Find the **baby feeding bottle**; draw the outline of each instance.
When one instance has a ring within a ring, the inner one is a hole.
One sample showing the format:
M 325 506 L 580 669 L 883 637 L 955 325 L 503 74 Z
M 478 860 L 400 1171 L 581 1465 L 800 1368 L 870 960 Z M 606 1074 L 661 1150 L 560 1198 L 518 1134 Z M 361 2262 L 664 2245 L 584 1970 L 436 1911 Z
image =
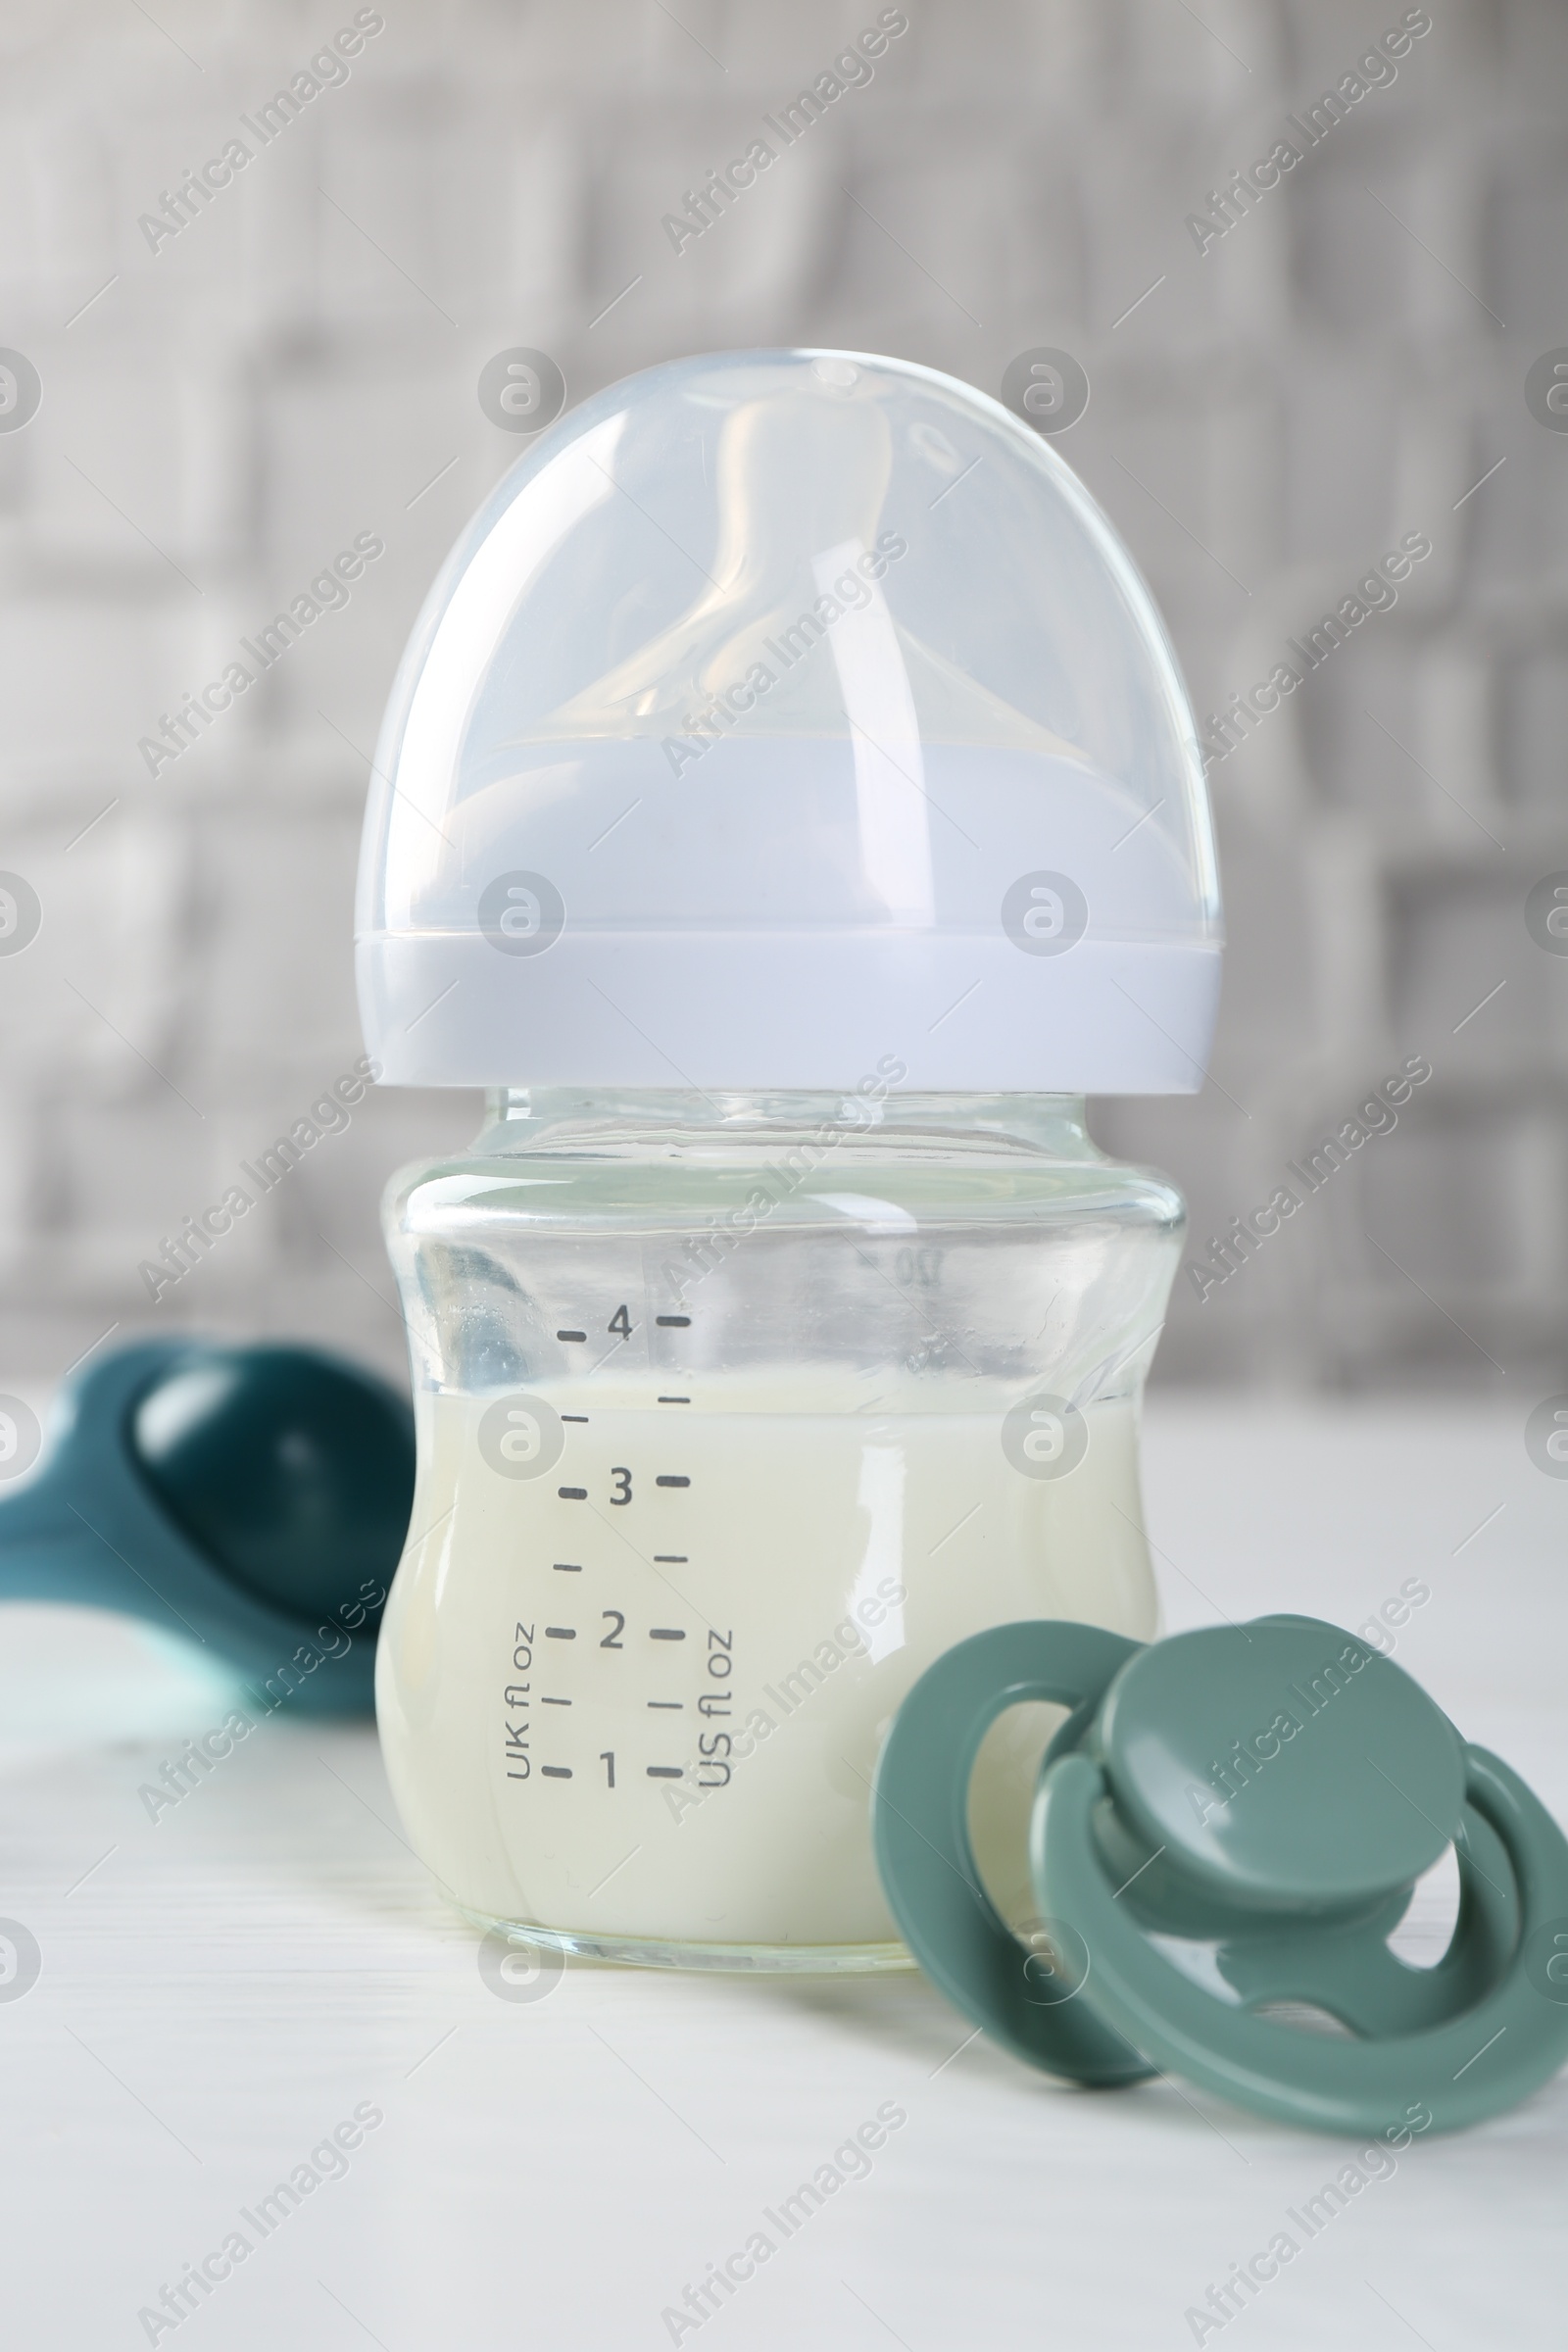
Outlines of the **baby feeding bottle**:
M 409 1837 L 452 1901 L 474 1920 L 567 1952 L 675 1966 L 867 1970 L 904 1960 L 871 1855 L 869 1792 L 880 1740 L 910 1684 L 952 1643 L 1017 1618 L 1076 1619 L 1144 1641 L 1156 1618 L 1136 1460 L 1140 1397 L 1178 1256 L 1184 1205 L 1164 1177 L 1106 1160 L 1086 1133 L 1084 1095 L 1194 1092 L 1204 1072 L 1219 976 L 1219 909 L 1210 823 L 1194 726 L 1164 630 L 1126 551 L 1055 452 L 995 402 L 935 371 L 889 358 L 787 350 L 662 365 L 597 395 L 538 438 L 463 533 L 418 621 L 390 700 L 367 817 L 356 938 L 366 1043 L 390 1084 L 485 1088 L 486 1122 L 470 1149 L 394 1179 L 385 1223 L 410 1335 L 418 1450 L 416 1500 L 379 1643 L 376 1697 L 387 1769 Z M 982 1751 L 970 1800 L 981 1860 L 1026 1818 L 1042 1738 L 1006 1716 Z

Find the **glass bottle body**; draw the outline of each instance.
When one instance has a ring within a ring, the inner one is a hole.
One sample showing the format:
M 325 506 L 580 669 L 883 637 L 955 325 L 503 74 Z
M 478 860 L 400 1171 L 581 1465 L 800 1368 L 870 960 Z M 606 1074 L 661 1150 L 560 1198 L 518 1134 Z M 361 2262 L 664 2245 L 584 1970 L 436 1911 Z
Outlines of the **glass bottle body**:
M 1073 1098 L 900 1096 L 884 1070 L 851 1096 L 499 1095 L 470 1153 L 407 1172 L 388 1194 L 387 1234 L 411 1335 L 420 1469 L 409 1538 L 379 1642 L 376 1701 L 390 1780 L 411 1839 L 452 1899 L 472 1918 L 598 1957 L 691 1966 L 865 1970 L 902 1961 L 870 1854 L 869 1794 L 880 1739 L 907 1687 L 942 1650 L 974 1631 L 1022 1617 L 1070 1616 L 1145 1639 L 1156 1613 L 1139 1497 L 1136 1420 L 1179 1249 L 1183 1204 L 1166 1180 L 1102 1158 Z M 1004 1717 L 979 1758 L 971 1803 L 978 1851 L 1006 1906 L 1023 1915 L 1022 1830 L 1045 1728 Z

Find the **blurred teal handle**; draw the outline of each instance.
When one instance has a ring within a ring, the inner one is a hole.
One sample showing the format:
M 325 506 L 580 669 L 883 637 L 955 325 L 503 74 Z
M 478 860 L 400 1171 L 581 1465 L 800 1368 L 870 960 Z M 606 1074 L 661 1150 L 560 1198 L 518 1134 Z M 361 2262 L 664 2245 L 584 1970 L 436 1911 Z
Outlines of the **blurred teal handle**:
M 281 1346 L 229 1348 L 183 1341 L 149 1341 L 115 1350 L 69 1382 L 57 1400 L 45 1467 L 0 1503 L 0 1596 L 115 1610 L 193 1640 L 251 1686 L 291 1690 L 292 1703 L 310 1713 L 364 1711 L 373 1704 L 374 1634 L 405 1537 L 415 1479 L 412 1417 L 405 1401 L 376 1378 L 318 1349 Z

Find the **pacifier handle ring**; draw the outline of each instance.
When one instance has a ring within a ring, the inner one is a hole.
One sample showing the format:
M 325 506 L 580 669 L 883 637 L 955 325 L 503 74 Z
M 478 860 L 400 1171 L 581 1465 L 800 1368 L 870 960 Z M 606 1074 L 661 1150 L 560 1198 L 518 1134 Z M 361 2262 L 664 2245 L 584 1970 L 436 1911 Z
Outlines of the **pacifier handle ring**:
M 901 1933 L 922 1969 L 957 2008 L 1030 2064 L 1078 2082 L 1104 2085 L 1140 2080 L 1152 2070 L 1113 2025 L 1103 2023 L 1077 1987 L 1051 2001 L 1028 1972 L 1031 1957 L 1002 1920 L 980 1881 L 968 1831 L 967 1800 L 974 1761 L 987 1729 L 1005 1709 L 1024 1700 L 1064 1704 L 1086 1723 L 1118 1669 L 1144 1645 L 1102 1629 L 1072 1622 L 1034 1620 L 989 1629 L 950 1648 L 920 1677 L 901 1706 L 878 1760 L 873 1792 L 873 1843 L 884 1891 Z
M 1158 2067 L 1243 2106 L 1280 2120 L 1330 2132 L 1410 2132 L 1412 2116 L 1426 2115 L 1415 2130 L 1459 2128 L 1499 2112 L 1538 2089 L 1568 2058 L 1568 2003 L 1554 2003 L 1531 1981 L 1532 1939 L 1544 1929 L 1568 1921 L 1568 1840 L 1529 1788 L 1498 1757 L 1466 1742 L 1466 1798 L 1499 1838 L 1519 1888 L 1521 1917 L 1517 1943 L 1496 1984 L 1470 2010 L 1415 2033 L 1346 2040 L 1290 2028 L 1220 2002 L 1163 1956 L 1117 1903 L 1097 1853 L 1092 1815 L 1108 1792 L 1102 1769 L 1082 1753 L 1061 1758 L 1042 1780 L 1031 1839 L 1041 1907 L 1073 1926 L 1089 1947 L 1095 2007 Z
M 1466 1801 L 1452 1838 L 1461 1866 L 1459 1908 L 1448 1945 L 1435 1965 L 1416 1968 L 1391 1951 L 1387 1938 L 1408 1910 L 1411 1888 L 1403 1887 L 1373 1916 L 1347 1923 L 1338 1931 L 1320 1925 L 1304 1936 L 1288 1922 L 1235 1921 L 1215 1955 L 1220 1974 L 1250 2012 L 1279 2001 L 1319 2006 L 1364 2040 L 1413 2034 L 1470 2011 L 1495 1984 L 1519 1939 L 1520 1897 L 1511 1856 L 1488 1819 Z

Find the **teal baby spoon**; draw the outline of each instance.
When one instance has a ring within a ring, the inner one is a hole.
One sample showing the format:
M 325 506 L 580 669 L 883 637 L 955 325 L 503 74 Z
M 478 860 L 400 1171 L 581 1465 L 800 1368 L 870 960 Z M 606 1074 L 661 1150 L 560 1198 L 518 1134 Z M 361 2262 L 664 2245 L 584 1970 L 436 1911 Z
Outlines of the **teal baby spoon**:
M 374 1634 L 406 1535 L 414 1485 L 414 1438 L 409 1405 L 380 1380 L 321 1350 L 280 1344 L 235 1348 L 183 1341 L 149 1341 L 120 1348 L 68 1382 L 56 1402 L 46 1464 L 0 1503 L 0 1599 L 33 1599 L 113 1610 L 193 1638 L 250 1684 L 312 1713 L 359 1711 L 372 1705 Z

